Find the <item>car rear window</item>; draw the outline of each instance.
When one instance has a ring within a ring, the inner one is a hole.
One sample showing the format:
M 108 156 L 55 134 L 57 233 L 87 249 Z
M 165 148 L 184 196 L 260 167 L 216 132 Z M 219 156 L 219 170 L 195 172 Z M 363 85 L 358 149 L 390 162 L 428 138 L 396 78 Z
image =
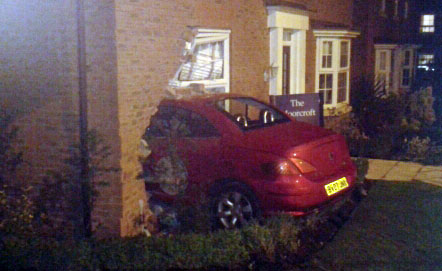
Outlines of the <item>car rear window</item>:
M 290 121 L 286 116 L 274 108 L 266 104 L 251 98 L 227 98 L 216 102 L 215 106 L 237 125 L 244 130 L 261 128 Z

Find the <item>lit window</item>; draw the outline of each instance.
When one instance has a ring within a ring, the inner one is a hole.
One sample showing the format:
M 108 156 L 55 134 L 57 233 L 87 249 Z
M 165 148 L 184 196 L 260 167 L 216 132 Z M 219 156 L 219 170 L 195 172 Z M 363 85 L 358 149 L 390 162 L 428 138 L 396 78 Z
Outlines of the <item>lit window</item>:
M 315 86 L 316 92 L 323 94 L 324 108 L 324 114 L 332 114 L 330 115 L 340 114 L 349 110 L 350 76 L 351 63 L 350 59 L 351 53 L 351 38 L 357 37 L 360 33 L 346 30 L 319 30 L 313 30 L 316 40 L 316 73 Z
M 186 45 L 186 49 L 184 54 L 186 61 L 181 65 L 174 78 L 170 83 L 171 86 L 180 87 L 187 87 L 193 84 L 200 84 L 204 85 L 205 89 L 212 92 L 229 92 L 229 46 L 230 30 L 224 30 L 198 29 L 198 32 L 192 42 Z
M 432 54 L 420 54 L 418 60 L 418 68 L 427 70 L 427 71 L 431 69 L 431 65 L 433 64 L 434 59 L 434 55 Z
M 399 2 L 399 1 L 400 0 L 395 0 L 394 3 L 394 18 L 397 19 L 398 19 Z
M 434 15 L 432 14 L 421 15 L 421 21 L 420 32 L 423 33 L 432 33 L 435 31 L 434 22 Z
M 339 103 L 348 102 L 348 80 L 350 61 L 350 40 L 330 39 L 319 39 L 319 40 L 318 57 L 320 63 L 318 71 L 318 76 L 317 91 L 323 94 L 324 102 L 325 105 L 335 106 Z

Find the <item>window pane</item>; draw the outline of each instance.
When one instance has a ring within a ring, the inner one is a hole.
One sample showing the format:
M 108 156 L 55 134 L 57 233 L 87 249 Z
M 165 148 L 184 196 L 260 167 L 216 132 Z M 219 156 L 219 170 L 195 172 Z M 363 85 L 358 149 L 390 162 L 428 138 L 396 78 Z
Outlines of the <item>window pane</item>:
M 224 53 L 224 41 L 216 42 L 198 45 L 195 48 L 193 56 L 189 61 L 184 64 L 181 70 L 179 77 L 179 81 L 189 81 L 206 80 L 223 79 Z
M 404 56 L 404 64 L 405 66 L 409 66 L 410 64 L 410 51 L 406 50 L 408 51 L 405 51 Z
M 380 52 L 380 70 L 381 70 L 385 71 L 386 69 L 386 52 Z
M 284 29 L 283 32 L 283 41 L 291 41 L 291 37 L 293 32 L 292 30 L 288 30 Z
M 189 122 L 190 136 L 193 137 L 197 137 L 201 138 L 208 137 L 212 137 L 219 136 L 218 132 L 208 120 L 200 115 L 193 112 L 191 112 L 190 115 L 188 122 Z
M 331 68 L 332 66 L 332 52 L 333 50 L 331 41 L 324 41 L 322 47 L 322 68 Z
M 423 55 L 419 55 L 418 64 L 418 68 L 422 68 L 426 70 L 429 70 L 431 65 L 433 64 L 434 56 L 435 55 L 429 54 L 421 54 Z
M 326 81 L 326 88 L 332 88 L 333 86 L 333 75 L 331 74 L 327 74 Z
M 332 90 L 320 90 L 319 92 L 323 95 L 324 103 L 325 104 L 332 104 Z
M 290 120 L 276 110 L 272 108 L 267 105 L 250 98 L 234 98 L 228 99 L 220 100 L 216 102 L 216 107 L 223 112 L 237 125 L 242 129 L 254 129 L 264 127 L 266 126 L 289 121 Z M 262 119 L 264 115 L 271 117 L 271 121 L 265 123 Z
M 421 15 L 421 32 L 434 32 L 434 15 L 432 14 Z
M 347 72 L 342 72 L 338 74 L 338 102 L 342 102 L 346 101 L 347 97 Z
M 408 69 L 403 69 L 402 78 L 402 85 L 405 86 L 409 86 L 410 82 L 410 70 Z
M 349 43 L 347 42 L 341 42 L 341 47 L 340 54 L 341 52 L 340 59 L 340 67 L 343 68 L 348 67 L 348 63 L 349 49 Z
M 325 74 L 321 74 L 319 80 L 319 89 L 325 89 Z
M 226 91 L 225 87 L 221 86 L 219 87 L 207 87 L 206 90 L 207 91 L 211 93 L 225 93 Z
M 291 56 L 290 52 L 291 48 L 290 46 L 283 46 L 283 57 L 282 76 L 282 90 L 283 94 L 290 94 L 290 64 Z
M 318 91 L 323 94 L 324 102 L 324 104 L 332 104 L 333 100 L 333 74 L 320 74 L 319 79 L 319 89 Z

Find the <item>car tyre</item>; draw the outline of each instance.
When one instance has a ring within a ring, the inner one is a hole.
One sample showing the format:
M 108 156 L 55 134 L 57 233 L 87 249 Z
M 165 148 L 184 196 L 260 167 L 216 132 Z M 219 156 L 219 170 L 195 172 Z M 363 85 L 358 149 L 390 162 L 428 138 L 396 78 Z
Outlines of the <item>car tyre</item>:
M 245 185 L 235 182 L 231 182 L 220 186 L 212 192 L 211 211 L 213 224 L 215 228 L 219 228 L 230 229 L 239 228 L 247 224 L 253 220 L 259 217 L 260 213 L 257 199 L 253 192 Z

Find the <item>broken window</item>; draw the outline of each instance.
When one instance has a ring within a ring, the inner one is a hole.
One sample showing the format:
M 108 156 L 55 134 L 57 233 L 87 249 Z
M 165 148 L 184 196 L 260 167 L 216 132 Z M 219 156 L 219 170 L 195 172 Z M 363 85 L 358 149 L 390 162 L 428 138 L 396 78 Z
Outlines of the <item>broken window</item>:
M 229 48 L 230 30 L 196 29 L 194 39 L 190 42 L 187 41 L 183 56 L 183 61 L 170 85 L 174 87 L 188 87 L 193 84 L 201 84 L 209 92 L 229 92 Z

